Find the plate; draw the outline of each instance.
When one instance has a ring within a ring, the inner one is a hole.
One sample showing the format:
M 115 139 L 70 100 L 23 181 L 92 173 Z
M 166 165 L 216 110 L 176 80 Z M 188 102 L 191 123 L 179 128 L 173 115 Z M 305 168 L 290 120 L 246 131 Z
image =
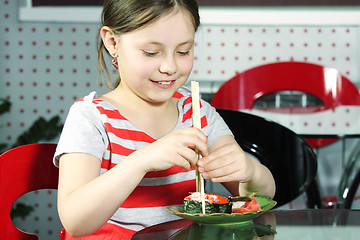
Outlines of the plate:
M 268 196 L 256 196 L 256 198 L 261 207 L 261 210 L 255 212 L 237 213 L 230 213 L 232 214 L 225 213 L 203 214 L 197 213 L 199 214 L 191 214 L 182 212 L 182 206 L 173 206 L 166 209 L 173 214 L 183 218 L 189 220 L 199 223 L 208 224 L 227 225 L 238 224 L 247 224 L 252 223 L 252 219 L 269 210 L 276 205 L 276 201 L 271 200 Z

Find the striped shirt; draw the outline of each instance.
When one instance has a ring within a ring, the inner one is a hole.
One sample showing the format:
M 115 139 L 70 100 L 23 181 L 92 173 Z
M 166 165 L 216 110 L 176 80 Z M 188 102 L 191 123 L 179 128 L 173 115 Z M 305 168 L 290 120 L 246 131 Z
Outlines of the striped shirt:
M 60 138 L 54 158 L 54 162 L 57 167 L 60 154 L 78 152 L 92 154 L 101 161 L 101 174 L 105 173 L 133 152 L 146 146 L 156 140 L 136 127 L 130 122 L 109 102 L 95 98 L 96 93 L 94 92 L 74 103 L 69 112 Z M 184 197 L 195 190 L 195 169 L 187 172 L 181 167 L 175 166 L 166 170 L 147 173 L 138 185 L 108 222 L 130 230 L 138 231 L 146 227 L 179 218 L 166 211 L 167 206 L 182 205 Z M 206 102 L 201 100 L 200 106 L 201 128 L 208 138 L 208 145 L 211 146 L 216 140 L 225 135 L 232 135 L 229 129 L 214 108 Z M 182 87 L 175 96 L 180 98 L 178 104 L 179 118 L 174 130 L 192 127 L 192 108 L 190 92 Z

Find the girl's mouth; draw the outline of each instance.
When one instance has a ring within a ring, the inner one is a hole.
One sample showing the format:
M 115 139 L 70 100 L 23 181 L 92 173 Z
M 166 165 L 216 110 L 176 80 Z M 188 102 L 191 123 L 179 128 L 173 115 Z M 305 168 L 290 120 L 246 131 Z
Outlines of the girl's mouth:
M 171 84 L 171 81 L 166 81 L 168 82 L 164 81 L 165 82 L 157 82 L 164 85 L 167 85 Z
M 175 80 L 170 80 L 172 81 L 152 81 L 152 83 L 158 87 L 166 89 L 167 88 L 169 88 L 173 86 L 175 82 Z

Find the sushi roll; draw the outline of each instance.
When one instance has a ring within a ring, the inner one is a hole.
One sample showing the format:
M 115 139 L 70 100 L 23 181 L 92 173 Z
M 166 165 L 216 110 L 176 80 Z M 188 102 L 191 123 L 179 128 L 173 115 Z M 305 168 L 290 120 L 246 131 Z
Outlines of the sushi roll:
M 228 199 L 228 198 L 220 196 L 216 194 L 211 194 L 205 193 L 204 199 L 205 203 L 205 214 L 220 213 L 231 213 L 231 205 Z M 202 213 L 202 204 L 201 199 L 200 192 L 194 192 L 184 198 L 183 212 L 193 214 L 198 213 Z

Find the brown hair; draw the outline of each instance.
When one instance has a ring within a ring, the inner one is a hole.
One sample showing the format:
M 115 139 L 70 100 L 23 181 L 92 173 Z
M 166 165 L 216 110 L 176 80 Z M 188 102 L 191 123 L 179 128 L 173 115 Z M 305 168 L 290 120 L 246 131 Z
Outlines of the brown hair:
M 186 10 L 192 18 L 193 24 L 196 31 L 200 24 L 200 19 L 198 11 L 198 6 L 195 0 L 105 0 L 101 17 L 101 25 L 110 27 L 114 32 L 114 33 L 118 35 L 132 31 L 143 27 L 159 18 L 161 16 L 168 13 L 177 8 Z M 101 75 L 104 82 L 109 89 L 113 88 L 109 72 L 104 57 L 104 44 L 99 33 L 98 36 L 98 64 Z M 120 76 L 118 76 L 114 85 L 114 88 L 118 86 L 120 82 Z M 103 67 L 107 75 L 109 81 L 105 81 L 104 76 Z

